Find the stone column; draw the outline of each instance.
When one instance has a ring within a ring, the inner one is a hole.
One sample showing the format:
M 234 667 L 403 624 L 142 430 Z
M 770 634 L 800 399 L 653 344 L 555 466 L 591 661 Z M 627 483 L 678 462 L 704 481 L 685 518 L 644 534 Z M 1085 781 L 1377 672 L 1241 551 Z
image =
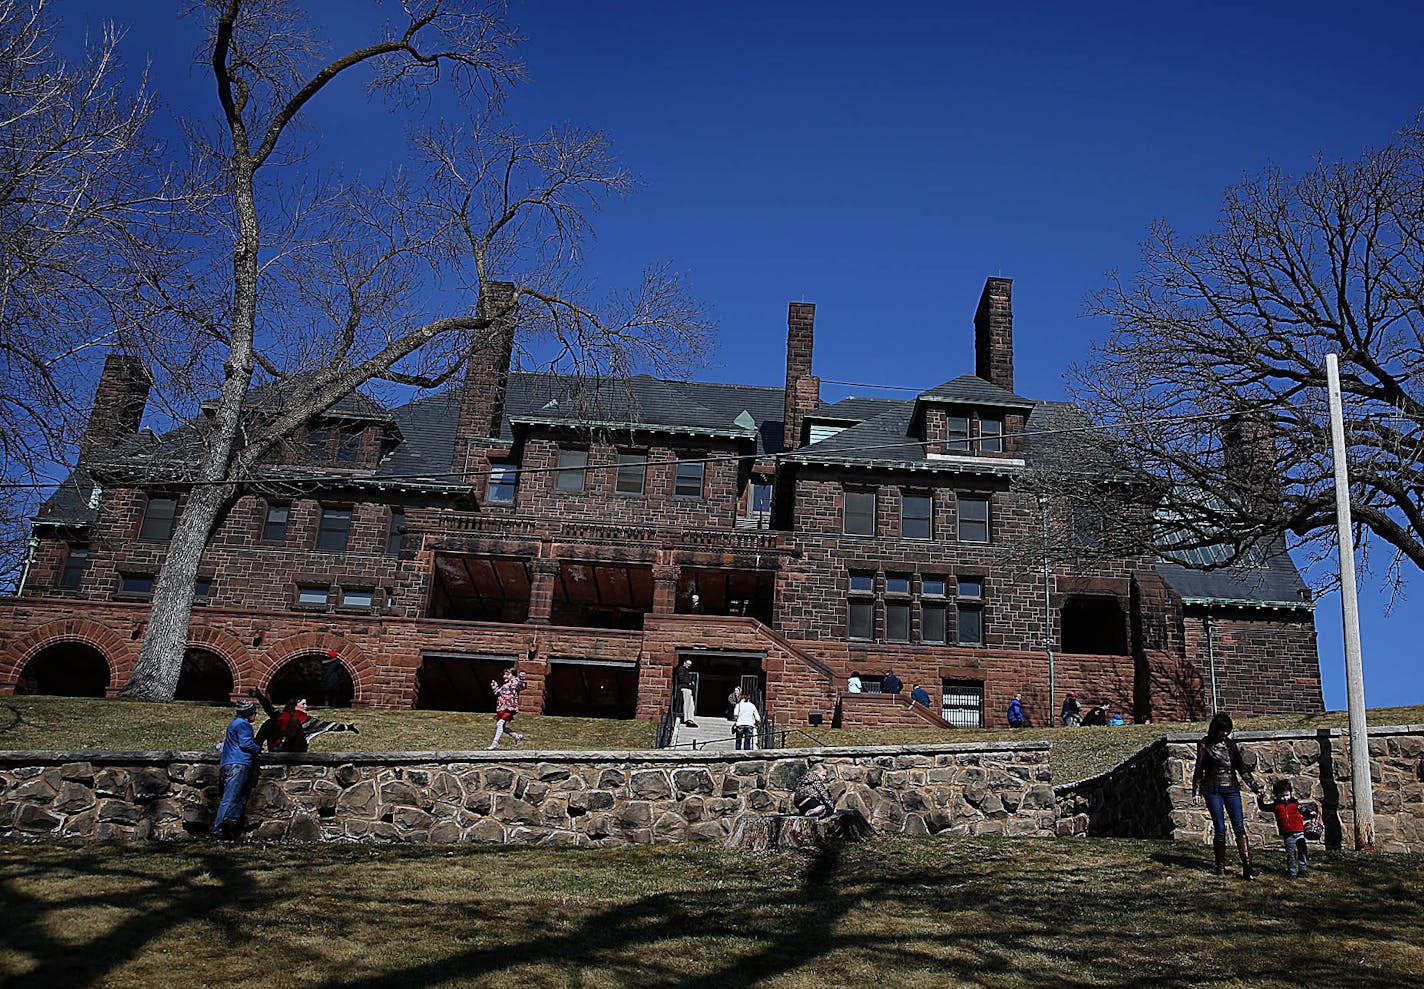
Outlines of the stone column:
M 551 620 L 552 606 L 555 582 L 560 572 L 561 562 L 556 558 L 541 557 L 533 561 L 529 611 L 527 621 L 533 624 L 549 624 Z
M 652 608 L 652 614 L 670 614 L 676 612 L 677 585 L 681 569 L 675 565 L 655 566 L 653 572 L 654 586 Z

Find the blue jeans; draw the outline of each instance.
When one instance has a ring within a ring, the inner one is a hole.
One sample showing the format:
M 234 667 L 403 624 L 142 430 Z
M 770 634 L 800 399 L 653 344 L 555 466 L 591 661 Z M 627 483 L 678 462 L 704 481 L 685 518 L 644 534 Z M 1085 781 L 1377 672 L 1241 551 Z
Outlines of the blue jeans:
M 754 747 L 752 741 L 755 730 L 754 726 L 739 726 L 735 727 L 736 742 L 735 746 L 737 750 L 750 750 Z
M 1241 794 L 1239 786 L 1220 787 L 1216 786 L 1208 786 L 1203 789 L 1203 796 L 1213 819 L 1214 841 L 1222 842 L 1226 841 L 1225 828 L 1225 815 L 1229 810 L 1232 829 L 1237 838 L 1244 834 L 1244 821 Z
M 1283 836 L 1283 840 L 1285 848 L 1288 874 L 1292 877 L 1305 873 L 1308 867 L 1307 856 L 1307 842 L 1303 833 L 1294 833 Z
M 253 767 L 249 764 L 228 764 L 220 767 L 220 778 L 222 786 L 222 795 L 212 828 L 213 834 L 222 834 L 229 822 L 236 824 L 241 818 L 248 795 L 248 781 Z

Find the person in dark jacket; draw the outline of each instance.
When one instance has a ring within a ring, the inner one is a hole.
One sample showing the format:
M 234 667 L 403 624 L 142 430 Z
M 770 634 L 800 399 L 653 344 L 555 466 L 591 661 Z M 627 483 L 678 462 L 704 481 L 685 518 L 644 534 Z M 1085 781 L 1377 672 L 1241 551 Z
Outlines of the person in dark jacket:
M 899 694 L 903 689 L 903 682 L 891 671 L 887 671 L 881 682 L 881 692 L 884 694 Z
M 912 690 L 910 695 L 911 699 L 911 705 L 919 704 L 929 709 L 931 703 L 931 699 L 928 692 L 922 685 L 916 684 Z
M 354 723 L 339 723 L 314 717 L 309 714 L 306 698 L 289 701 L 281 712 L 277 712 L 268 698 L 257 691 L 252 691 L 269 717 L 255 737 L 259 745 L 265 745 L 270 752 L 308 752 L 311 739 L 328 732 L 348 731 L 359 734 L 359 730 Z
M 220 756 L 220 778 L 222 794 L 212 827 L 214 837 L 231 838 L 236 836 L 249 791 L 249 783 L 261 749 L 254 736 L 252 724 L 256 716 L 256 705 L 249 700 L 242 700 L 237 703 L 234 717 L 227 726 Z
M 1025 720 L 1022 708 L 1021 694 L 1016 693 L 1011 700 L 1008 706 L 1007 716 L 1010 727 L 1017 728 L 1025 727 Z
M 1106 726 L 1108 721 L 1107 710 L 1101 705 L 1097 705 L 1092 708 L 1082 721 L 1083 726 Z
M 1080 725 L 1082 708 L 1080 703 L 1074 693 L 1070 692 L 1065 697 L 1061 712 L 1062 724 L 1067 727 L 1075 727 Z
M 696 678 L 691 669 L 691 659 L 686 657 L 674 671 L 674 686 L 680 699 L 682 711 L 682 724 L 689 727 L 697 727 L 694 717 L 695 711 L 695 702 L 694 693 Z
M 1206 736 L 1198 743 L 1192 783 L 1192 797 L 1194 805 L 1199 805 L 1204 799 L 1211 814 L 1213 825 L 1213 843 L 1216 875 L 1225 876 L 1226 842 L 1226 819 L 1228 815 L 1235 835 L 1244 879 L 1254 879 L 1248 836 L 1245 830 L 1240 785 L 1243 779 L 1259 797 L 1260 788 L 1230 734 L 1234 723 L 1226 712 L 1218 712 L 1211 720 Z

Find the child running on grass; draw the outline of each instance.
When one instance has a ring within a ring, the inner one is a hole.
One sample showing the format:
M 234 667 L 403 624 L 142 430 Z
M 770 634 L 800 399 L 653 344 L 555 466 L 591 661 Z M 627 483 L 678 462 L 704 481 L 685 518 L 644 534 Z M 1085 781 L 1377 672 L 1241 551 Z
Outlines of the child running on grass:
M 1304 818 L 1313 814 L 1302 810 L 1293 793 L 1293 786 L 1289 779 L 1280 779 L 1273 784 L 1273 798 L 1269 801 L 1263 793 L 1257 800 L 1261 809 L 1269 811 L 1274 815 L 1285 849 L 1288 876 L 1293 879 L 1306 874 L 1308 863 Z
M 511 725 L 513 718 L 517 715 L 519 706 L 519 693 L 525 685 L 525 678 L 523 673 L 516 674 L 513 668 L 507 668 L 503 673 L 503 684 L 491 680 L 491 688 L 496 694 L 495 729 L 494 739 L 487 748 L 491 750 L 499 748 L 501 739 L 506 730 L 513 737 L 516 748 L 522 743 L 523 736 L 513 730 Z

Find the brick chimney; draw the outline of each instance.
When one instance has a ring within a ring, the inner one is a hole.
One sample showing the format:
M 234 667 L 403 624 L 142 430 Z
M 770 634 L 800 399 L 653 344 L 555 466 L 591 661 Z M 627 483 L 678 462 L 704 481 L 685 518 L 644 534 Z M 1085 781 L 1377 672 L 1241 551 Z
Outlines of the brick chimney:
M 783 450 L 790 451 L 800 446 L 803 418 L 819 406 L 819 379 L 812 375 L 815 304 L 791 302 L 788 311 L 787 362 L 784 415 Z
M 1013 359 L 1011 278 L 989 277 L 986 282 L 974 319 L 975 331 L 976 375 L 1005 390 L 1013 392 Z
M 1275 428 L 1269 411 L 1261 409 L 1247 409 L 1228 418 L 1222 425 L 1223 471 L 1226 479 L 1247 505 L 1249 511 L 1262 511 L 1280 501 L 1282 490 L 1280 465 Z
M 499 436 L 502 421 L 516 326 L 516 315 L 512 311 L 497 320 L 470 355 L 461 400 L 452 467 L 457 472 L 464 472 L 471 439 Z M 493 315 L 509 305 L 514 295 L 514 284 L 507 282 L 489 282 L 477 303 L 480 315 Z
M 86 463 L 95 454 L 113 447 L 122 440 L 136 433 L 141 422 L 152 379 L 138 357 L 116 352 L 107 354 L 96 390 L 90 419 L 79 445 L 79 463 Z

